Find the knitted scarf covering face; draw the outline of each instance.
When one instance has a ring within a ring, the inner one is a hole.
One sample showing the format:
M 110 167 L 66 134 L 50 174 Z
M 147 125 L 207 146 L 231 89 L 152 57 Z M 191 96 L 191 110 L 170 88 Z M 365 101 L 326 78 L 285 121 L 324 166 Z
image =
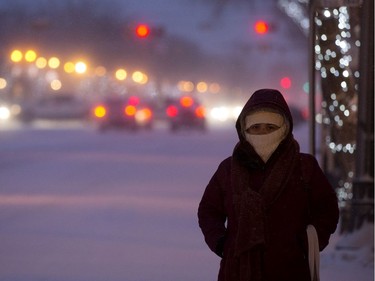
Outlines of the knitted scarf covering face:
M 251 163 L 254 158 L 254 151 L 251 150 L 247 143 L 238 143 L 235 148 L 232 159 L 232 174 L 233 202 L 238 222 L 234 248 L 228 256 L 228 260 L 224 270 L 225 280 L 230 281 L 262 281 L 262 261 L 263 249 L 266 242 L 265 237 L 266 226 L 265 215 L 267 211 L 278 198 L 287 184 L 289 179 L 293 172 L 294 166 L 298 163 L 299 155 L 299 146 L 292 136 L 291 136 L 283 142 L 270 160 L 272 169 L 260 188 L 251 188 L 252 184 L 249 175 L 249 169 L 251 169 Z

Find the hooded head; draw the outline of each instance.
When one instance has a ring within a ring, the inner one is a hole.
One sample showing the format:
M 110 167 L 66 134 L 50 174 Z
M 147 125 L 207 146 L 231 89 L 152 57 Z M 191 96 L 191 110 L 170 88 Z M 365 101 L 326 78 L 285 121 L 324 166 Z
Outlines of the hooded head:
M 287 124 L 288 130 L 287 134 L 291 134 L 293 127 L 293 121 L 291 113 L 289 107 L 281 93 L 277 90 L 273 89 L 261 89 L 254 92 L 253 94 L 244 106 L 236 122 L 236 129 L 240 140 L 242 141 L 246 140 L 244 130 L 245 132 L 245 121 L 247 116 L 251 113 L 259 111 L 265 111 L 277 113 L 283 116 Z
M 283 139 L 292 134 L 293 124 L 292 116 L 288 106 L 283 96 L 279 91 L 272 89 L 262 89 L 257 91 L 252 95 L 243 108 L 236 122 L 236 127 L 240 142 L 249 142 L 265 162 L 267 161 L 269 156 Z M 278 129 L 271 133 L 259 134 L 260 135 L 249 133 L 249 128 L 256 124 L 263 124 L 261 123 L 272 125 Z

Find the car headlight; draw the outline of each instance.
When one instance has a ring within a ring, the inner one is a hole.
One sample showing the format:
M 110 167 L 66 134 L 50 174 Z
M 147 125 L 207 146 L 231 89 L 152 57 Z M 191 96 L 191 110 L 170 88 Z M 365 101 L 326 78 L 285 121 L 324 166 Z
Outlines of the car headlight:
M 8 107 L 4 106 L 0 106 L 0 120 L 7 120 L 9 119 L 11 114 L 10 115 L 10 111 Z

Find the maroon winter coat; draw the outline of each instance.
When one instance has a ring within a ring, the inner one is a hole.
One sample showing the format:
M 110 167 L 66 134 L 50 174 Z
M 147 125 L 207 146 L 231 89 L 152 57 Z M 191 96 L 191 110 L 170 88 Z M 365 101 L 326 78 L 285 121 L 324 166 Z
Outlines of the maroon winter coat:
M 328 245 L 330 235 L 336 230 L 339 214 L 336 194 L 313 156 L 299 152 L 299 147 L 292 134 L 293 122 L 289 108 L 281 94 L 277 90 L 264 89 L 255 92 L 245 105 L 236 123 L 239 140 L 231 156 L 222 161 L 206 187 L 198 209 L 199 225 L 204 235 L 206 242 L 211 250 L 222 257 L 218 281 L 310 281 L 310 276 L 307 257 L 307 247 L 306 228 L 308 224 L 314 225 L 318 234 L 320 251 Z M 289 121 L 289 133 L 265 164 L 246 140 L 241 131 L 241 124 L 248 113 L 257 108 L 271 108 L 283 114 Z

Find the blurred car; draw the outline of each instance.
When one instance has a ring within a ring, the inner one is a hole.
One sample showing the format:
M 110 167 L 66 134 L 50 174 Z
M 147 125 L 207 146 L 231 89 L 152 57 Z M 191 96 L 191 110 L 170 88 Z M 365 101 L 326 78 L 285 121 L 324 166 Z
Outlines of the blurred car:
M 178 99 L 170 99 L 167 101 L 166 114 L 169 125 L 170 130 L 175 131 L 183 129 L 197 129 L 202 131 L 206 130 L 206 124 L 205 109 L 197 100 L 190 96 L 183 96 Z
M 10 100 L 0 99 L 0 124 L 11 123 L 14 121 L 19 119 L 19 116 L 21 112 L 21 107 L 19 103 L 15 101 Z
M 112 128 L 118 128 L 134 130 L 143 128 L 148 129 L 153 129 L 153 112 L 152 107 L 141 101 L 139 97 L 135 96 L 126 97 L 116 96 L 112 96 L 106 98 L 97 104 L 96 103 L 92 109 L 92 114 L 94 121 L 98 126 L 98 129 L 102 131 Z
M 11 117 L 11 111 L 10 107 L 7 103 L 0 101 L 0 122 L 4 122 L 9 120 Z
M 82 120 L 87 119 L 89 112 L 89 105 L 83 100 L 77 97 L 72 93 L 48 93 L 42 97 L 31 101 L 27 103 L 22 103 L 22 109 L 20 115 L 20 119 L 25 122 L 29 122 L 37 119 L 58 120 Z

